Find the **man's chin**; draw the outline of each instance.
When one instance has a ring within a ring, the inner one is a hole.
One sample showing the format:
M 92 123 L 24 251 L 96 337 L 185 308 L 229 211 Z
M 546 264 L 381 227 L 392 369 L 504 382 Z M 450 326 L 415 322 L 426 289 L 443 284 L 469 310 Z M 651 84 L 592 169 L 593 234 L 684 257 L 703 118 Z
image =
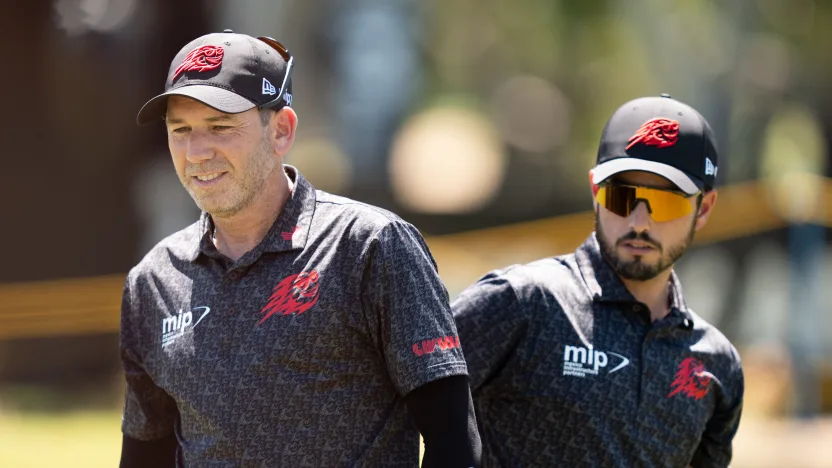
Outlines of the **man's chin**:
M 617 274 L 621 277 L 625 279 L 637 281 L 646 281 L 654 278 L 660 274 L 663 270 L 661 269 L 658 261 L 648 262 L 641 258 L 631 259 L 619 257 L 614 265 Z
M 628 252 L 619 252 L 617 254 L 617 258 L 620 263 L 636 266 L 643 268 L 655 268 L 660 261 L 660 257 L 657 253 L 637 254 L 632 254 Z
M 233 207 L 228 204 L 226 200 L 215 200 L 214 197 L 193 197 L 194 200 L 199 209 L 215 217 L 226 217 L 232 215 L 238 211 Z

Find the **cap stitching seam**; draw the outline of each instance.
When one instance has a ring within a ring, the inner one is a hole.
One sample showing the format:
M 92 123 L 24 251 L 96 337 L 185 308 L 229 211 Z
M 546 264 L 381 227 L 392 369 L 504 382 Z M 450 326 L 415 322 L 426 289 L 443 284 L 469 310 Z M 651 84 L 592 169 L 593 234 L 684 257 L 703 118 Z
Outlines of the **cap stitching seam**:
M 261 71 L 262 67 L 260 58 L 255 49 L 255 46 L 253 41 L 257 41 L 256 37 L 251 39 L 247 40 L 251 55 L 254 59 L 255 70 L 259 71 Z M 262 95 L 257 98 L 256 105 L 259 106 L 262 99 Z M 256 71 L 252 73 L 252 74 L 256 83 L 258 76 Z

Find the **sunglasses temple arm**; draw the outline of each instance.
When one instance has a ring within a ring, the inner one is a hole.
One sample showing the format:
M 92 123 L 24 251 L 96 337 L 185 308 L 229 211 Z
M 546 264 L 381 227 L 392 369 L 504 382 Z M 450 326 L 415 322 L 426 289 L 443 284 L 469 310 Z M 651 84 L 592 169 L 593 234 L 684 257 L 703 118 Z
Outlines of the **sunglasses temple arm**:
M 279 93 L 277 95 L 274 99 L 258 107 L 261 109 L 265 109 L 274 107 L 279 105 L 280 101 L 283 97 L 285 93 L 287 83 L 291 73 L 293 64 L 294 57 L 290 57 L 287 63 L 286 73 L 282 82 Z

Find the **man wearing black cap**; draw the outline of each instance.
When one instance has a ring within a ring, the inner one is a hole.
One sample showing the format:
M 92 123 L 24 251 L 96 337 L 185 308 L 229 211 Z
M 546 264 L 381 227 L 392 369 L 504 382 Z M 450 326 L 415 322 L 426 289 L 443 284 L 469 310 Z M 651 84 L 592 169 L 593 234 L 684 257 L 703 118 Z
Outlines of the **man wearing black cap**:
M 493 271 L 461 293 L 452 306 L 467 362 L 483 446 L 483 466 L 651 467 L 726 467 L 731 459 L 731 445 L 740 420 L 744 384 L 739 354 L 724 336 L 685 305 L 681 285 L 672 268 L 707 221 L 716 201 L 717 152 L 710 126 L 695 109 L 664 95 L 633 100 L 620 107 L 608 122 L 602 136 L 596 167 L 589 172 L 596 215 L 595 231 L 575 253 Z
M 295 168 L 281 164 L 294 139 L 298 119 L 292 108 L 291 78 L 293 59 L 287 49 L 269 37 L 256 38 L 227 31 L 198 38 L 185 46 L 172 62 L 163 94 L 150 100 L 139 112 L 139 123 L 165 122 L 173 163 L 181 182 L 203 212 L 199 221 L 161 241 L 130 271 L 124 289 L 121 322 L 121 355 L 127 383 L 123 420 L 122 467 L 418 466 L 420 431 L 425 441 L 424 467 L 469 467 L 479 463 L 479 442 L 465 364 L 445 290 L 424 240 L 415 228 L 390 212 L 314 189 Z

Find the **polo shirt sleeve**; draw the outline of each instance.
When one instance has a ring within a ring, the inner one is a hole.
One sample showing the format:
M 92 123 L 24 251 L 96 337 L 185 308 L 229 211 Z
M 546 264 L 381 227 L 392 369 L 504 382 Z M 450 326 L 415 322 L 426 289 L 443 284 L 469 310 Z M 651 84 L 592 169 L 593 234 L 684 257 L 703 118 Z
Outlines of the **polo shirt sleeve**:
M 732 458 L 732 441 L 737 432 L 742 412 L 744 387 L 744 378 L 740 358 L 736 349 L 731 346 L 733 364 L 725 394 L 718 401 L 714 413 L 707 423 L 699 445 L 696 450 L 690 465 L 694 468 L 724 468 L 729 466 Z
M 138 309 L 132 289 L 129 275 L 122 294 L 120 337 L 120 352 L 122 365 L 126 381 L 125 395 L 122 419 L 122 430 L 123 434 L 134 439 L 145 441 L 157 440 L 172 434 L 178 413 L 174 400 L 163 390 L 156 385 L 143 366 L 139 327 L 135 322 L 138 318 L 136 313 Z
M 405 395 L 414 389 L 431 381 L 454 375 L 466 375 L 467 371 L 453 319 L 450 310 L 448 293 L 439 277 L 436 264 L 422 236 L 416 228 L 404 221 L 394 221 L 384 225 L 371 242 L 362 280 L 362 300 L 370 329 L 394 386 L 401 395 Z
M 509 281 L 505 272 L 496 271 L 488 274 L 462 292 L 452 303 L 452 309 L 467 362 L 472 391 L 477 390 L 506 372 L 506 364 L 514 354 L 527 329 L 528 321 L 515 289 Z

